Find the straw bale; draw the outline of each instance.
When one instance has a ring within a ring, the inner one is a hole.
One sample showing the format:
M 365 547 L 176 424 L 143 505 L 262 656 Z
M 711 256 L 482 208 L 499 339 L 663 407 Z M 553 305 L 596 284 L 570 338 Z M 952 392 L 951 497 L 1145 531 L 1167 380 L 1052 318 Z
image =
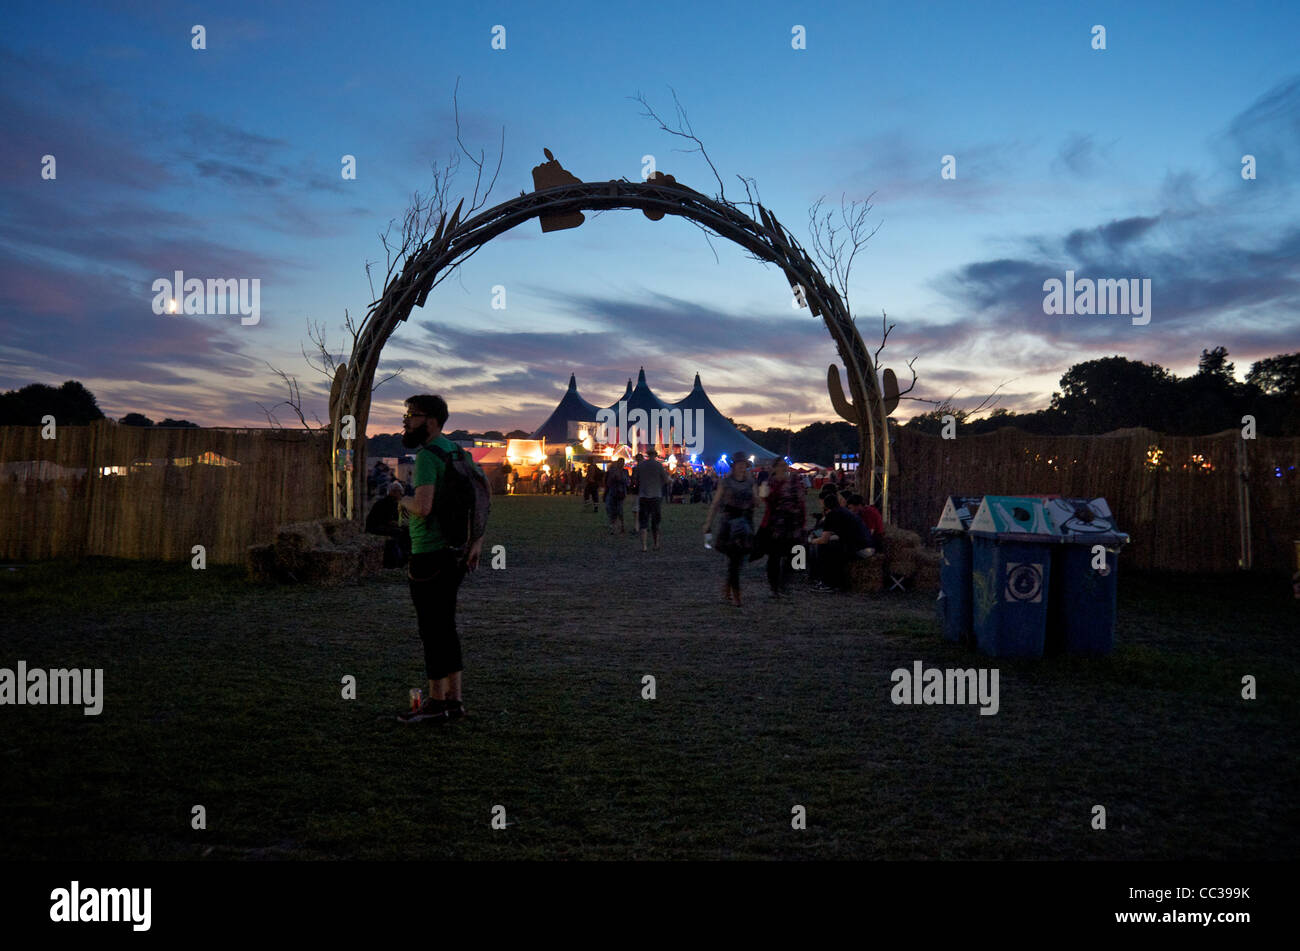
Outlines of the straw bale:
M 920 536 L 916 532 L 900 528 L 893 525 L 886 525 L 879 547 L 887 558 L 894 558 L 903 552 L 919 548 L 921 544 Z
M 848 563 L 849 589 L 856 593 L 877 593 L 883 590 L 885 585 L 884 573 L 885 559 L 883 555 L 873 555 L 866 558 L 853 560 Z

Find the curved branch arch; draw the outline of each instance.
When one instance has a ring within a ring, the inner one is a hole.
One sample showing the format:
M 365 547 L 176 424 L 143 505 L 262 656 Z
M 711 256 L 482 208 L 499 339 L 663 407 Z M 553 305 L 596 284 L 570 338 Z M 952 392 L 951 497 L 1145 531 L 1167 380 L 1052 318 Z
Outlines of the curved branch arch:
M 883 516 L 888 520 L 888 443 L 885 412 L 874 360 L 859 334 L 845 302 L 800 245 L 768 209 L 757 203 L 759 222 L 729 202 L 714 199 L 672 180 L 637 182 L 620 179 L 603 182 L 581 182 L 542 189 L 509 199 L 461 223 L 460 203 L 449 219 L 444 215 L 433 236 L 408 257 L 400 272 L 394 275 L 361 324 L 350 360 L 338 369 L 329 403 L 335 452 L 343 443 L 343 417 L 351 415 L 362 441 L 354 470 L 346 481 L 345 498 L 339 498 L 339 470 L 335 468 L 334 515 L 354 518 L 358 511 L 355 486 L 364 468 L 364 440 L 374 374 L 383 345 L 416 306 L 423 306 L 431 290 L 488 241 L 532 219 L 598 210 L 629 209 L 684 217 L 781 268 L 792 288 L 800 287 L 813 314 L 821 317 L 844 363 L 857 419 L 862 464 L 858 470 L 859 489 L 870 499 L 879 499 Z

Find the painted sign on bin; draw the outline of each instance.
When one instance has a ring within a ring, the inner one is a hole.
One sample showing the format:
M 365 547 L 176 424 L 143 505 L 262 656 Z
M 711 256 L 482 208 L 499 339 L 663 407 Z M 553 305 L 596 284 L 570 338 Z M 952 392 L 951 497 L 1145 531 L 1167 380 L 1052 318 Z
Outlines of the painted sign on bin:
M 985 496 L 970 526 L 971 531 L 1003 534 L 1007 533 L 1050 536 L 1058 535 L 1049 508 L 1050 501 L 1041 497 L 1019 496 Z
M 973 519 L 983 496 L 949 496 L 946 501 L 944 509 L 936 527 L 937 530 L 963 532 L 969 530 Z
M 1059 534 L 1068 540 L 1082 542 L 1095 537 L 1097 541 L 1123 541 L 1128 537 L 1116 529 L 1115 520 L 1105 498 L 1081 499 L 1056 498 L 1048 501 L 1047 508 Z

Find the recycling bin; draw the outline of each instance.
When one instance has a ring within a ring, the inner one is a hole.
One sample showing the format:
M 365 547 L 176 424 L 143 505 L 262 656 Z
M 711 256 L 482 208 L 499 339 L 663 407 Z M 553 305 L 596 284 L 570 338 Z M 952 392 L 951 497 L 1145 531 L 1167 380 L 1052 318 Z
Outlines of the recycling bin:
M 972 623 L 977 647 L 982 653 L 999 657 L 1042 657 L 1045 649 L 1052 565 L 1052 549 L 1060 541 L 1045 498 L 1024 496 L 984 496 L 968 532 L 972 542 Z
M 1060 498 L 1048 502 L 1048 509 L 1059 536 L 1059 543 L 1053 550 L 1052 580 L 1048 629 L 1048 653 L 1063 651 L 1068 654 L 1108 654 L 1113 649 L 1116 624 L 1118 554 L 1130 536 L 1117 530 L 1113 516 L 1104 498 L 1084 499 Z
M 968 532 L 982 496 L 949 496 L 938 523 L 931 531 L 938 541 L 941 554 L 940 577 L 940 592 L 936 602 L 945 640 L 974 647 L 972 611 L 972 544 Z

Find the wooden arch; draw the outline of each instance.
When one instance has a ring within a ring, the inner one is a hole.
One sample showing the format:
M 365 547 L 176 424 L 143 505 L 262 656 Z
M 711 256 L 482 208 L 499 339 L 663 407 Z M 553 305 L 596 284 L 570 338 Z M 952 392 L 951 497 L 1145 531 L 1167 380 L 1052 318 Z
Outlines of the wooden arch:
M 828 388 L 836 411 L 858 427 L 860 443 L 859 491 L 878 505 L 885 519 L 889 519 L 888 479 L 890 459 L 887 417 L 897 399 L 882 394 L 875 364 L 844 302 L 800 245 L 766 208 L 758 204 L 759 222 L 729 202 L 712 199 L 665 176 L 647 181 L 578 182 L 541 189 L 512 198 L 463 222 L 458 219 L 463 199 L 449 219 L 444 213 L 433 236 L 408 256 L 400 273 L 394 275 L 359 327 L 351 359 L 337 369 L 330 396 L 330 417 L 333 430 L 331 465 L 334 475 L 333 509 L 336 517 L 361 518 L 359 487 L 364 491 L 365 435 L 374 375 L 383 345 L 417 305 L 422 307 L 437 280 L 491 239 L 534 218 L 543 218 L 543 228 L 572 227 L 582 220 L 577 214 L 587 210 L 640 209 L 655 221 L 666 214 L 685 217 L 780 267 L 795 294 L 800 293 L 815 316 L 821 316 L 845 366 L 851 401 L 844 396 L 837 366 L 829 367 Z M 354 448 L 350 472 L 337 464 L 341 449 Z M 345 439 L 344 417 L 352 416 L 355 439 Z M 553 219 L 572 215 L 568 222 L 556 224 Z

